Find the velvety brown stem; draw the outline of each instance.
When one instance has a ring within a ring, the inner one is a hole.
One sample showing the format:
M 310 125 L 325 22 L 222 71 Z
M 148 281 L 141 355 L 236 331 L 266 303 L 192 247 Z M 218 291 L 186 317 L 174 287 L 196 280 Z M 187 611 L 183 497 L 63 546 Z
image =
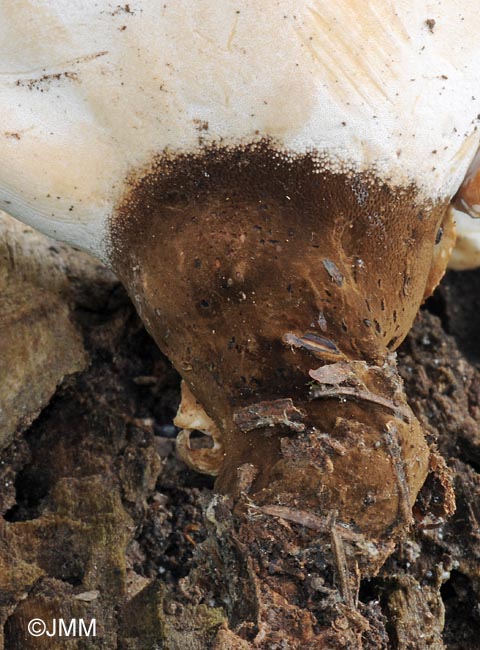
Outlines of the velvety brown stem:
M 115 268 L 126 284 L 147 327 L 221 432 L 225 457 L 216 484 L 217 491 L 238 497 L 243 490 L 257 506 L 278 505 L 337 519 L 372 537 L 387 538 L 410 522 L 411 505 L 426 476 L 429 453 L 417 421 L 408 408 L 390 351 L 405 337 L 425 293 L 444 207 L 419 203 L 415 187 L 393 190 L 372 175 L 329 172 L 315 156 L 291 159 L 274 152 L 266 144 L 240 150 L 213 149 L 197 157 L 162 158 L 133 182 L 111 227 Z M 345 379 L 329 385 L 315 379 L 315 369 L 342 362 L 347 370 Z M 242 483 L 240 468 L 253 466 L 249 481 Z

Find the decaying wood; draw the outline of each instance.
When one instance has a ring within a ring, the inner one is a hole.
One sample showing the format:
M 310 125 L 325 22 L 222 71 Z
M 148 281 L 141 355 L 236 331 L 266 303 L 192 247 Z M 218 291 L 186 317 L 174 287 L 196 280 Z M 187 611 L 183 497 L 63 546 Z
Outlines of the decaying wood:
M 44 237 L 0 212 L 0 375 L 0 450 L 10 443 L 15 432 L 29 425 L 49 401 L 65 376 L 85 369 L 87 361 L 81 337 L 71 320 L 67 294 L 66 268 L 81 265 L 88 267 L 83 258 L 87 257 L 49 241 Z

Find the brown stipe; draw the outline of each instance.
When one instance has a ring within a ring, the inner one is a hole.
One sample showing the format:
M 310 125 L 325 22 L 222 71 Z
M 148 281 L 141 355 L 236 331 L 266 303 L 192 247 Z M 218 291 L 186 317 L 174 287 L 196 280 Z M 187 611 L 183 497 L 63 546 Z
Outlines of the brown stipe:
M 429 276 L 436 282 L 445 262 L 434 241 L 445 216 L 446 204 L 420 200 L 416 186 L 395 188 L 376 176 L 374 170 L 360 173 L 334 164 L 320 151 L 301 155 L 278 151 L 272 142 L 265 141 L 234 147 L 212 146 L 196 154 L 164 154 L 153 159 L 149 167 L 134 172 L 111 224 L 111 255 L 117 272 L 127 287 L 152 335 L 180 372 L 194 397 L 218 429 L 218 439 L 224 452 L 215 490 L 240 500 L 247 498 L 240 467 L 249 467 L 248 499 L 264 508 L 278 504 L 297 512 L 299 500 L 313 523 L 320 514 L 335 511 L 337 523 L 352 523 L 370 539 L 391 541 L 402 534 L 407 520 L 399 520 L 400 499 L 398 471 L 403 463 L 412 501 L 428 472 L 428 450 L 420 426 L 406 404 L 401 383 L 389 352 L 403 340 L 425 295 Z M 393 419 L 395 427 L 388 449 L 381 433 Z M 391 447 L 398 445 L 398 467 L 392 464 Z M 312 359 L 320 361 L 321 369 L 312 372 Z M 366 189 L 358 203 L 358 184 Z M 376 564 L 369 562 L 362 570 L 373 571 Z

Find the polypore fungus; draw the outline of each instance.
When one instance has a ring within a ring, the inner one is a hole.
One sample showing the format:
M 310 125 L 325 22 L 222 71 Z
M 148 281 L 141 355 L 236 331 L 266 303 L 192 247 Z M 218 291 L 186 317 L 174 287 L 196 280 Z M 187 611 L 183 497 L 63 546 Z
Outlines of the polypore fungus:
M 1 205 L 13 215 L 54 236 L 91 251 L 111 266 L 123 281 L 145 325 L 182 376 L 185 388 L 177 422 L 184 430 L 179 441 L 183 458 L 199 469 L 217 474 L 216 491 L 237 498 L 248 491 L 248 504 L 291 521 L 332 521 L 372 540 L 394 540 L 411 522 L 412 506 L 429 470 L 429 451 L 420 426 L 406 402 L 393 353 L 407 333 L 422 301 L 433 291 L 445 268 L 454 240 L 451 202 L 480 144 L 475 120 L 480 112 L 480 13 L 475 4 L 444 0 L 427 14 L 420 0 L 332 2 L 328 0 L 288 0 L 242 3 L 226 0 L 160 2 L 138 0 L 125 11 L 113 11 L 105 0 L 94 3 L 40 0 L 33 5 L 6 3 L 0 8 L 2 30 L 7 34 L 3 48 L 0 100 L 2 130 Z M 193 449 L 188 431 L 195 428 L 212 433 L 214 449 Z

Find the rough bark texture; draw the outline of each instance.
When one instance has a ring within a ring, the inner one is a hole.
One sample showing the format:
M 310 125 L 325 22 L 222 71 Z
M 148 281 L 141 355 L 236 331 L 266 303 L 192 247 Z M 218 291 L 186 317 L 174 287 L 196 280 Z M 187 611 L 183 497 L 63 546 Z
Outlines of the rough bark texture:
M 62 329 L 77 345 L 79 360 L 58 371 L 56 356 L 42 357 L 42 373 L 30 376 L 36 390 L 41 377 L 53 377 L 39 400 L 28 403 L 30 422 L 17 417 L 4 435 L 5 445 L 0 462 L 0 614 L 3 647 L 7 650 L 49 648 L 248 650 L 314 649 L 471 650 L 479 648 L 480 602 L 480 414 L 479 273 L 449 274 L 431 301 L 425 306 L 399 353 L 399 367 L 412 408 L 437 454 L 432 457 L 430 475 L 415 504 L 415 524 L 375 577 L 358 581 L 358 560 L 374 552 L 356 532 L 308 514 L 301 505 L 253 507 L 247 495 L 253 478 L 249 465 L 240 468 L 237 496 L 228 498 L 213 495 L 213 480 L 191 471 L 175 457 L 173 419 L 179 399 L 179 379 L 144 330 L 124 292 L 113 277 L 83 255 L 45 239 L 27 290 L 47 292 L 68 324 Z M 26 626 L 32 618 L 43 618 L 50 630 L 54 619 L 96 619 L 96 637 L 31 637 Z M 23 312 L 27 291 L 18 261 L 5 276 L 1 289 L 11 295 L 9 324 Z M 30 351 L 10 366 L 1 357 L 0 393 L 3 401 L 11 366 L 19 373 L 42 352 L 25 339 Z M 17 242 L 15 260 L 27 257 L 28 244 Z M 48 308 L 42 327 L 47 334 L 55 327 Z M 446 515 L 452 508 L 452 481 L 458 508 L 453 516 Z M 16 333 L 4 325 L 3 339 Z M 27 305 L 45 301 L 43 293 Z

